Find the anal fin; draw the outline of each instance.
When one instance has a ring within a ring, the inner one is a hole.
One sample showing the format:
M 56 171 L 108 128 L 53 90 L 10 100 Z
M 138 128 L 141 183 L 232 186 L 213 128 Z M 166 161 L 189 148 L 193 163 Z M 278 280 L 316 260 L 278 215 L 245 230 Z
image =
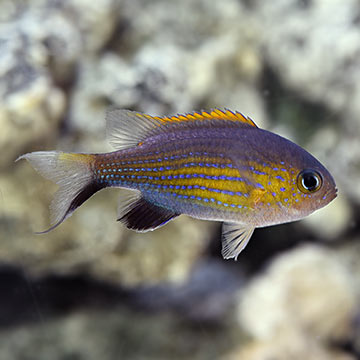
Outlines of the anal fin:
M 119 198 L 118 216 L 117 220 L 123 223 L 128 228 L 140 232 L 144 232 L 153 230 L 167 223 L 167 222 L 180 215 L 180 214 L 174 212 L 165 208 L 160 207 L 150 202 L 143 197 L 140 191 L 134 190 L 123 190 L 123 194 Z
M 222 228 L 222 254 L 224 259 L 234 258 L 235 262 L 240 253 L 246 246 L 250 239 L 255 228 L 253 226 L 249 226 L 236 223 L 232 223 L 224 222 Z

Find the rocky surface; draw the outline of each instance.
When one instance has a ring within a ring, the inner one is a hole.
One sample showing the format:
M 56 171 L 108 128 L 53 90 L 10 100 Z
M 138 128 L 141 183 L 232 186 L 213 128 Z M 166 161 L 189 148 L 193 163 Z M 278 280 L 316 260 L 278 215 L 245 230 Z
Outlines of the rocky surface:
M 306 245 L 278 257 L 271 263 L 263 273 L 253 279 L 246 288 L 242 290 L 239 297 L 238 318 L 241 327 L 252 337 L 253 341 L 230 354 L 229 359 L 261 359 L 269 357 L 280 359 L 301 359 L 305 357 L 311 359 L 357 359 L 355 355 L 348 354 L 342 349 L 337 349 L 333 344 L 346 344 L 352 341 L 354 334 L 358 331 L 354 321 L 358 316 L 358 287 L 357 272 L 354 268 L 356 250 L 352 247 L 339 256 L 338 252 L 321 246 Z
M 207 0 L 155 1 L 138 0 L 60 1 L 54 0 L 14 1 L 2 0 L 0 7 L 0 287 L 5 295 L 0 302 L 0 358 L 39 359 L 109 359 L 126 358 L 187 359 L 325 359 L 348 360 L 360 357 L 359 305 L 360 291 L 358 256 L 360 183 L 359 60 L 359 3 L 355 0 L 277 0 L 272 2 L 227 0 L 210 4 Z M 272 130 L 301 144 L 323 162 L 335 176 L 340 197 L 328 207 L 302 222 L 257 231 L 237 263 L 220 260 L 219 225 L 181 217 L 155 232 L 140 235 L 126 230 L 116 222 L 117 195 L 115 189 L 100 192 L 55 231 L 41 236 L 32 233 L 48 227 L 48 205 L 55 187 L 36 174 L 25 162 L 12 163 L 23 152 L 50 149 L 85 152 L 103 152 L 111 150 L 105 141 L 104 114 L 109 104 L 160 115 L 215 107 L 237 109 L 252 117 L 259 126 Z M 5 265 L 22 272 L 20 278 L 9 274 Z
M 30 360 L 47 359 L 61 360 L 66 359 L 92 360 L 105 359 L 117 359 L 121 358 L 132 359 L 186 359 L 203 360 L 213 358 L 220 358 L 225 353 L 227 348 L 239 343 L 240 334 L 236 328 L 226 328 L 228 336 L 223 336 L 223 329 L 210 329 L 205 332 L 200 328 L 196 329 L 188 325 L 179 323 L 178 319 L 172 314 L 150 314 L 128 310 L 118 306 L 108 311 L 83 311 L 56 319 L 44 320 L 35 325 L 27 326 L 20 326 L 15 329 L 0 331 L 0 338 L 1 354 L 4 358 L 13 359 L 26 359 Z
M 319 246 L 307 245 L 287 253 L 274 259 L 273 263 L 260 275 L 251 282 L 240 299 L 238 316 L 241 324 L 253 337 L 260 339 L 279 339 L 285 334 L 292 334 L 306 336 L 321 342 L 341 341 L 345 342 L 350 336 L 352 328 L 352 321 L 357 314 L 357 296 L 354 285 L 355 281 L 353 274 L 334 251 Z
M 290 359 L 295 360 L 301 360 L 305 358 L 311 360 L 354 360 L 358 358 L 348 354 L 346 352 L 332 349 L 325 349 L 322 347 L 315 341 L 306 337 L 295 337 L 285 332 L 277 341 L 262 341 L 252 342 L 245 346 L 240 347 L 227 357 L 224 358 L 227 360 L 236 360 L 240 359 L 255 360 L 271 359 L 286 360 Z

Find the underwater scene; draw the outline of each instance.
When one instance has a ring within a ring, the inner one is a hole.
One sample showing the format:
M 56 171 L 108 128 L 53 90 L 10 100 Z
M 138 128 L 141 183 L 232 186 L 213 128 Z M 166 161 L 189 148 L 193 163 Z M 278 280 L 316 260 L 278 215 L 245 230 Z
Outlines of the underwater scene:
M 43 360 L 187 359 L 200 360 L 355 360 L 360 358 L 360 3 L 355 0 L 223 0 L 218 2 L 207 0 L 0 0 L 0 359 Z

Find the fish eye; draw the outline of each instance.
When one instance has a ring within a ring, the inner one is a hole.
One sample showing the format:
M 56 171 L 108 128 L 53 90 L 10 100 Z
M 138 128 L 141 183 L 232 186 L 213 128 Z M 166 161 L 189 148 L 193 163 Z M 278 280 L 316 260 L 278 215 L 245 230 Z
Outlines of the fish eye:
M 297 185 L 300 190 L 305 193 L 310 193 L 319 190 L 322 184 L 322 179 L 321 175 L 317 172 L 313 170 L 309 169 L 304 169 L 306 170 L 301 171 L 298 176 L 297 179 Z

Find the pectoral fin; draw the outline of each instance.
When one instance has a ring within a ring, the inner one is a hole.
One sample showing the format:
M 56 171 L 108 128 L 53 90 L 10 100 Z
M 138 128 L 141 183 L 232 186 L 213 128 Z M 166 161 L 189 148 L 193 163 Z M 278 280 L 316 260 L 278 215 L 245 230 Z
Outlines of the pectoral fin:
M 222 254 L 224 259 L 228 259 L 233 258 L 236 260 L 241 251 L 243 250 L 249 241 L 255 228 L 252 226 L 248 226 L 236 223 L 232 223 L 224 222 L 222 228 Z

